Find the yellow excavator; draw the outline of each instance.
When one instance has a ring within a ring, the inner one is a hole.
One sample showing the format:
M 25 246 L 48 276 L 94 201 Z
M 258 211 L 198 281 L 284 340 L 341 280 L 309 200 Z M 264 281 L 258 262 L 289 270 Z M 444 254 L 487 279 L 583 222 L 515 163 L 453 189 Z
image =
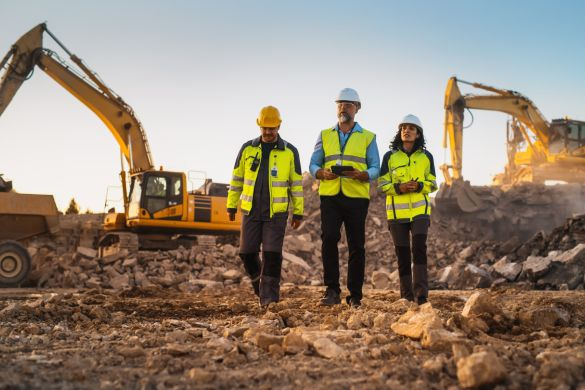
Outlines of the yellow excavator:
M 503 173 L 496 175 L 493 184 L 499 186 L 512 186 L 521 183 L 544 183 L 548 181 L 558 181 L 570 183 L 585 183 L 585 122 L 567 119 L 557 119 L 548 122 L 533 102 L 518 92 L 496 88 L 482 84 L 469 82 L 452 77 L 448 82 L 444 100 L 445 115 L 443 148 L 450 147 L 451 165 L 444 164 L 440 167 L 446 180 L 436 197 L 437 206 L 453 210 L 457 209 L 466 212 L 475 212 L 485 207 L 481 199 L 462 175 L 462 157 L 464 118 L 464 111 L 474 109 L 486 110 L 502 112 L 510 115 L 507 132 L 507 146 L 508 162 Z M 459 84 L 465 84 L 490 93 L 463 95 L 460 91 Z
M 80 58 L 70 52 L 47 28 L 46 24 L 39 24 L 21 37 L 12 47 L 0 63 L 0 71 L 4 70 L 0 82 L 0 115 L 2 114 L 23 82 L 30 77 L 34 68 L 38 67 L 90 109 L 101 119 L 114 137 L 120 147 L 122 168 L 120 173 L 124 205 L 124 213 L 109 212 L 105 218 L 103 227 L 106 234 L 101 237 L 98 247 L 105 248 L 126 247 L 132 249 L 138 247 L 148 249 L 171 249 L 181 242 L 173 239 L 189 237 L 195 234 L 220 235 L 238 233 L 240 224 L 239 213 L 237 221 L 229 221 L 226 212 L 226 205 L 228 185 L 206 180 L 203 186 L 196 190 L 189 190 L 187 174 L 180 172 L 172 172 L 155 169 L 145 131 L 131 107 L 99 78 Z M 64 51 L 78 69 L 60 58 L 55 52 L 43 47 L 43 33 L 48 34 Z M 128 165 L 128 176 L 124 162 Z

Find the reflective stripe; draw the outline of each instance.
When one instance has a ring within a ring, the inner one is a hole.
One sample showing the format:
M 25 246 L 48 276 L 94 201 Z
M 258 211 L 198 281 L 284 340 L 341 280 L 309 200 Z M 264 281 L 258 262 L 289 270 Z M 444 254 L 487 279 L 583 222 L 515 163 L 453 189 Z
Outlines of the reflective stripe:
M 288 187 L 288 181 L 273 181 L 272 183 L 272 187 Z
M 293 181 L 291 184 L 291 188 L 293 186 L 302 186 L 302 180 L 295 180 L 297 181 Z
M 302 191 L 293 191 L 291 192 L 292 196 L 297 197 L 303 197 L 303 195 L 304 195 Z
M 277 197 L 273 198 L 273 203 L 287 203 L 288 201 L 288 197 Z
M 412 204 L 412 208 L 415 208 L 425 206 L 427 204 L 426 200 L 423 200 L 416 202 Z
M 244 182 L 244 184 L 252 186 L 254 185 L 255 181 L 250 179 L 245 179 Z
M 390 181 L 385 181 L 381 182 L 378 182 L 378 187 L 380 187 L 393 183 Z
M 352 161 L 354 162 L 366 164 L 366 158 L 354 156 L 350 156 L 346 155 L 342 157 L 344 161 Z
M 335 155 L 330 155 L 325 157 L 324 160 L 324 162 L 327 162 L 336 160 L 341 159 L 341 155 L 339 154 L 333 154 Z
M 252 196 L 242 194 L 240 197 L 241 200 L 243 200 L 251 202 L 253 198 L 252 197 Z
M 233 175 L 232 177 L 232 181 L 241 182 L 245 181 L 243 177 L 238 177 L 240 176 Z
M 242 190 L 243 187 L 242 186 L 238 186 L 230 185 L 229 188 L 229 190 L 234 191 Z

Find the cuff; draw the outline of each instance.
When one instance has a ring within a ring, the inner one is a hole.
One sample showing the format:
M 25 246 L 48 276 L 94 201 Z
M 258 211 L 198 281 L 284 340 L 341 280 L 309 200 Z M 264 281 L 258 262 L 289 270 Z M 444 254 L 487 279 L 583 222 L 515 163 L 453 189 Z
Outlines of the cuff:
M 237 208 L 227 208 L 227 212 L 231 214 L 236 214 L 237 210 Z
M 418 182 L 418 188 L 416 192 L 419 192 L 419 194 L 422 190 L 424 186 L 424 183 L 422 182 Z
M 293 214 L 293 219 L 296 220 L 301 220 L 303 219 L 303 215 L 299 215 Z
M 397 195 L 401 194 L 400 188 L 400 184 L 399 183 L 395 183 L 394 186 L 394 187 L 396 194 L 399 194 Z

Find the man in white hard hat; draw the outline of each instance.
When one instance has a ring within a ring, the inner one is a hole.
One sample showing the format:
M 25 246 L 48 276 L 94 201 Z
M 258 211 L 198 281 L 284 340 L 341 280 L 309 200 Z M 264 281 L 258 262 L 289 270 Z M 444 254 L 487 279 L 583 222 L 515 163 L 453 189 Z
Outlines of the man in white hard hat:
M 361 303 L 365 268 L 365 224 L 369 203 L 370 181 L 378 178 L 380 161 L 375 134 L 361 127 L 355 120 L 355 116 L 361 107 L 361 102 L 357 92 L 350 88 L 344 88 L 336 98 L 338 122 L 333 126 L 320 132 L 310 161 L 310 171 L 313 176 L 320 180 L 319 191 L 321 201 L 322 257 L 324 272 L 324 282 L 327 287 L 321 302 L 324 305 L 333 305 L 341 303 L 340 295 L 338 243 L 341 237 L 341 225 L 345 226 L 349 252 L 347 283 L 349 294 L 346 298 L 346 303 L 352 307 L 359 307 Z
M 247 272 L 251 279 L 255 293 L 259 296 L 260 305 L 265 306 L 280 300 L 280 280 L 282 261 L 282 249 L 289 209 L 294 209 L 290 225 L 294 230 L 300 226 L 303 215 L 304 203 L 302 183 L 302 173 L 298 150 L 279 136 L 281 121 L 279 110 L 272 106 L 265 106 L 260 112 L 257 123 L 260 128 L 260 136 L 243 144 L 237 157 L 228 193 L 227 208 L 230 220 L 235 220 L 238 202 L 243 214 L 240 241 L 240 256 Z M 260 262 L 259 252 L 262 245 L 263 262 Z
M 427 235 L 430 222 L 431 205 L 429 195 L 437 189 L 436 177 L 433 156 L 426 148 L 423 127 L 420 120 L 417 116 L 411 114 L 404 117 L 398 126 L 398 130 L 388 152 L 384 155 L 378 185 L 381 190 L 387 194 L 386 203 L 388 226 L 392 236 L 398 261 L 401 297 L 424 305 L 428 298 L 427 257 Z

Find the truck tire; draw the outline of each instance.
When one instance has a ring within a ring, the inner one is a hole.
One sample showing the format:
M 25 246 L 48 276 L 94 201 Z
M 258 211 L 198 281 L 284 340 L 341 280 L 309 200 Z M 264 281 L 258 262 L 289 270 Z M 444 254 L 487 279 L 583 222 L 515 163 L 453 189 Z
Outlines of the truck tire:
M 4 241 L 0 243 L 0 287 L 17 287 L 26 280 L 31 269 L 31 258 L 27 250 L 22 245 L 15 241 Z

